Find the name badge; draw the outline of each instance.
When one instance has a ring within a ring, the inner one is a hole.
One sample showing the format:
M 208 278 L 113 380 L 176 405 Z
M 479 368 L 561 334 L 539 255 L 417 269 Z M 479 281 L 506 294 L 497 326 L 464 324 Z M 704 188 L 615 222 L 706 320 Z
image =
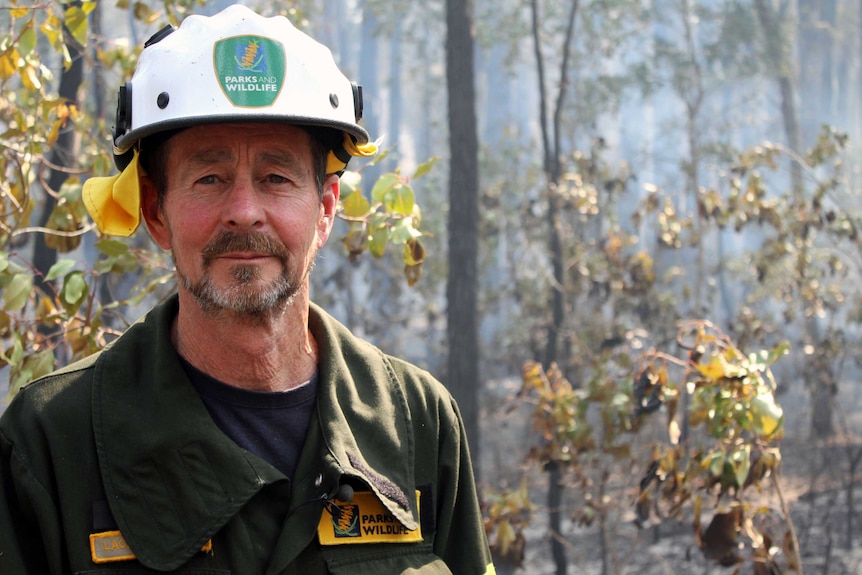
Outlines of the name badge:
M 125 540 L 120 531 L 109 531 L 100 533 L 92 534 L 89 537 L 92 561 L 98 564 L 122 561 L 133 560 L 137 558 Z M 210 539 L 201 549 L 202 552 L 210 552 L 212 549 L 212 542 Z
M 318 527 L 318 537 L 321 545 L 335 545 L 369 543 L 398 543 L 421 542 L 423 538 L 420 527 L 415 530 L 409 530 L 400 523 L 371 492 L 356 492 L 351 502 L 345 503 L 338 501 L 331 502 L 324 507 Z M 416 490 L 417 510 L 419 505 L 420 492 Z

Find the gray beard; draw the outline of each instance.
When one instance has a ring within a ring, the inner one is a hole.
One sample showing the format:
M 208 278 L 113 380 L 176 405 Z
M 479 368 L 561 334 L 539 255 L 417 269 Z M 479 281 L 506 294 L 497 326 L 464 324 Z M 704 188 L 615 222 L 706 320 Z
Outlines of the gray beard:
M 270 284 L 256 289 L 250 285 L 260 277 L 260 270 L 254 265 L 238 265 L 233 268 L 233 284 L 225 289 L 218 289 L 208 275 L 197 282 L 193 282 L 183 275 L 179 275 L 179 279 L 184 288 L 194 297 L 204 313 L 211 315 L 222 315 L 226 313 L 254 318 L 264 319 L 282 311 L 292 304 L 299 290 L 299 282 L 291 282 L 286 271 Z
M 232 232 L 223 232 L 204 248 L 203 255 L 204 276 L 198 282 L 192 282 L 188 277 L 177 271 L 180 283 L 195 299 L 204 313 L 211 315 L 224 315 L 239 316 L 251 319 L 264 320 L 281 312 L 293 303 L 305 278 L 313 266 L 314 256 L 303 277 L 292 277 L 288 270 L 289 253 L 284 245 L 263 234 L 258 233 L 240 234 Z M 216 287 L 207 272 L 212 262 L 221 254 L 245 250 L 255 251 L 277 257 L 282 265 L 282 274 L 267 285 L 256 287 L 252 285 L 260 279 L 260 269 L 255 265 L 236 264 L 231 270 L 233 282 L 224 290 Z

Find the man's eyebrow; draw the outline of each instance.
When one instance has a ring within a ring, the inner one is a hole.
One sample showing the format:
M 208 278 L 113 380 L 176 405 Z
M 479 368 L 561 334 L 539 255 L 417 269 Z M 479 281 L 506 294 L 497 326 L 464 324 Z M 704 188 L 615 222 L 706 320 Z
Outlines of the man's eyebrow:
M 271 164 L 296 172 L 300 173 L 305 171 L 305 167 L 296 153 L 285 151 L 265 151 L 260 154 L 258 158 L 262 163 Z
M 217 163 L 231 160 L 233 156 L 232 152 L 228 149 L 224 148 L 211 148 L 198 151 L 190 156 L 189 163 L 201 166 L 205 166 Z

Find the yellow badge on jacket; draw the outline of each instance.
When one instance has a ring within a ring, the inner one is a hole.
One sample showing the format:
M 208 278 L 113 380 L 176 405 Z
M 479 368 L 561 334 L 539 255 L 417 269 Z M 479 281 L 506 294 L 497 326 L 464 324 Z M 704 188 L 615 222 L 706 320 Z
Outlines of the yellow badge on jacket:
M 125 540 L 120 531 L 108 531 L 89 535 L 92 562 L 99 564 L 122 561 L 133 560 L 137 558 Z M 201 548 L 201 552 L 210 552 L 212 549 L 212 541 L 210 540 Z
M 409 530 L 400 523 L 371 492 L 356 492 L 351 502 L 347 503 L 334 501 L 324 507 L 318 527 L 318 535 L 321 545 L 335 545 L 369 543 L 398 543 L 421 542 L 423 538 L 420 527 L 415 530 Z M 417 508 L 419 502 L 420 492 L 416 490 Z

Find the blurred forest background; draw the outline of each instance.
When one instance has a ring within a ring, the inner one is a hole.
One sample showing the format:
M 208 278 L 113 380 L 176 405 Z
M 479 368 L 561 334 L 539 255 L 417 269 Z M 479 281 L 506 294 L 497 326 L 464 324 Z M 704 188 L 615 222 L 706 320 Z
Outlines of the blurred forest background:
M 342 70 L 365 89 L 365 125 L 385 152 L 373 162 L 354 161 L 344 179 L 342 220 L 313 275 L 313 298 L 363 337 L 430 370 L 454 392 L 467 422 L 498 573 L 860 573 L 855 490 L 862 453 L 860 406 L 862 283 L 860 180 L 862 128 L 862 3 L 856 0 L 341 0 L 246 3 L 267 15 L 281 13 L 332 49 Z M 89 176 L 115 174 L 109 149 L 118 87 L 130 78 L 141 45 L 156 30 L 191 13 L 213 14 L 230 2 L 178 0 L 80 2 L 1 0 L 0 7 L 0 332 L 9 400 L 22 385 L 60 365 L 98 350 L 172 288 L 171 263 L 141 231 L 127 240 L 98 237 L 80 202 L 81 183 Z

